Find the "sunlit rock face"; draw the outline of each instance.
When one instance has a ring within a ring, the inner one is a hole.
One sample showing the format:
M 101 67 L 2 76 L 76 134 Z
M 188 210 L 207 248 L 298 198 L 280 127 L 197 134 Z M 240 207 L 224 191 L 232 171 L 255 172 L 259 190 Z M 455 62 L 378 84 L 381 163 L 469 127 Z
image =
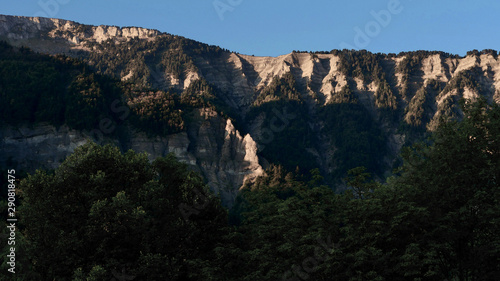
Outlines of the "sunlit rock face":
M 117 145 L 125 150 L 132 149 L 138 152 L 146 152 L 151 161 L 157 158 L 173 153 L 179 161 L 188 164 L 190 168 L 203 175 L 212 191 L 220 196 L 222 202 L 226 207 L 231 207 L 239 190 L 246 181 L 252 181 L 263 172 L 257 153 L 257 146 L 249 134 L 244 137 L 235 129 L 230 120 L 226 120 L 213 113 L 200 112 L 198 125 L 190 128 L 188 132 L 183 132 L 162 137 L 151 138 L 140 132 L 134 132 L 126 142 L 111 138 L 100 139 L 100 144 L 111 143 Z M 14 165 L 26 171 L 33 172 L 37 169 L 56 169 L 75 148 L 84 144 L 92 138 L 90 134 L 69 129 L 65 125 L 59 128 L 49 125 L 39 125 L 34 127 L 6 128 L 0 130 L 0 165 L 5 167 Z

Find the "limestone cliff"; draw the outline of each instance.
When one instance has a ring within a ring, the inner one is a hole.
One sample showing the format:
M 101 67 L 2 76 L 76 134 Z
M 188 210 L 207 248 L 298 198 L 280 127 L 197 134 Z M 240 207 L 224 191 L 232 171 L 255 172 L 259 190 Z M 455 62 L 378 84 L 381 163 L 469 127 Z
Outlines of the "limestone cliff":
M 114 26 L 93 26 L 83 25 L 72 21 L 57 19 L 34 17 L 30 17 L 10 16 L 0 15 L 0 36 L 9 41 L 18 45 L 29 45 L 38 51 L 53 54 L 67 52 L 72 49 L 86 49 L 86 43 L 91 42 L 101 43 L 109 39 L 121 42 L 126 42 L 134 38 L 149 40 L 154 40 L 161 32 L 149 29 L 133 27 L 125 27 L 121 28 Z M 46 42 L 51 39 L 55 41 Z
M 256 57 L 231 52 L 154 30 L 133 27 L 89 26 L 66 20 L 8 16 L 0 16 L 0 39 L 17 46 L 27 46 L 38 52 L 53 54 L 64 54 L 81 59 L 103 73 L 151 87 L 181 91 L 189 87 L 193 81 L 204 79 L 217 89 L 217 99 L 236 113 L 232 117 L 242 121 L 237 129 L 230 120 L 210 111 L 201 112 L 186 132 L 161 138 L 148 138 L 144 133 L 136 132 L 128 143 L 121 146 L 148 152 L 152 158 L 171 152 L 203 174 L 214 191 L 221 194 L 225 203 L 229 206 L 245 180 L 254 178 L 263 172 L 259 163 L 266 163 L 259 150 L 263 147 L 264 131 L 278 135 L 282 131 L 273 129 L 273 116 L 261 113 L 251 120 L 246 116 L 258 101 L 258 96 L 278 78 L 288 74 L 293 76 L 300 101 L 306 113 L 301 116 L 312 139 L 304 151 L 311 156 L 325 175 L 334 169 L 339 149 L 329 132 L 328 127 L 318 114 L 333 104 L 356 103 L 365 109 L 386 137 L 387 154 L 379 161 L 388 171 L 404 143 L 411 142 L 412 129 L 433 130 L 442 116 L 461 115 L 456 105 L 460 98 L 472 99 L 482 96 L 491 101 L 500 102 L 500 59 L 495 51 L 471 52 L 464 57 L 438 52 L 414 52 L 388 55 L 344 50 L 318 53 L 292 53 L 277 57 Z M 3 130 L 1 148 L 4 158 L 21 163 L 29 169 L 46 163 L 45 167 L 54 167 L 76 146 L 84 141 L 86 134 L 66 129 L 43 126 L 32 129 L 20 128 Z M 113 62 L 102 62 L 107 57 L 116 58 Z M 132 55 L 126 52 L 136 45 Z M 249 133 L 243 136 L 242 131 Z
M 188 131 L 163 137 L 150 138 L 141 132 L 134 132 L 129 140 L 122 142 L 114 138 L 105 138 L 101 140 L 101 144 L 112 143 L 124 149 L 132 149 L 138 152 L 146 152 L 151 161 L 172 152 L 180 161 L 189 165 L 192 169 L 201 173 L 207 180 L 209 186 L 215 193 L 220 195 L 222 202 L 225 206 L 231 207 L 238 192 L 243 183 L 248 180 L 252 181 L 263 172 L 257 156 L 257 145 L 250 135 L 242 137 L 229 120 L 225 120 L 209 110 L 200 113 L 198 121 Z M 91 137 L 90 133 L 71 130 L 66 125 L 59 128 L 46 124 L 31 128 L 27 127 L 15 128 L 8 127 L 0 130 L 0 166 L 20 168 L 29 172 L 34 172 L 38 168 L 55 169 L 77 147 L 86 143 Z

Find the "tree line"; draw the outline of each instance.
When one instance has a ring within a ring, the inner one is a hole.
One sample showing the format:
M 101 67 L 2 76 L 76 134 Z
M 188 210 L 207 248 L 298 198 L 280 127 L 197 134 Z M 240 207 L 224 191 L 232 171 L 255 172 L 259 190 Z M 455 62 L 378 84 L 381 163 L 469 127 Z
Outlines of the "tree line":
M 79 148 L 54 172 L 39 171 L 26 177 L 19 185 L 19 195 L 21 199 L 19 239 L 20 255 L 18 280 L 106 280 L 124 278 L 139 280 L 496 280 L 500 271 L 500 184 L 500 107 L 480 100 L 476 102 L 462 102 L 465 117 L 460 121 L 443 122 L 428 141 L 407 148 L 402 152 L 403 164 L 383 182 L 374 181 L 363 167 L 351 169 L 346 179 L 349 188 L 344 194 L 337 194 L 324 184 L 318 169 L 303 175 L 300 171 L 290 172 L 281 166 L 273 166 L 254 182 L 245 185 L 233 209 L 225 210 L 200 177 L 170 155 L 150 163 L 146 155 L 129 151 L 124 153 L 109 145 L 102 147 L 91 142 Z M 3 238 L 7 231 L 2 226 Z

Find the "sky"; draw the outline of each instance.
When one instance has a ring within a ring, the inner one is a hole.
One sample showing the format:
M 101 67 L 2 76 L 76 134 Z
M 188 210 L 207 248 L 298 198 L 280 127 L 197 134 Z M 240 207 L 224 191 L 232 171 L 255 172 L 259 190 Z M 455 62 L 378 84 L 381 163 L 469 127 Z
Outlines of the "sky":
M 398 53 L 402 51 L 433 50 L 441 51 L 464 56 L 468 50 L 500 49 L 500 0 L 354 0 L 347 1 L 329 0 L 312 0 L 308 1 L 282 0 L 87 0 L 0 0 L 0 14 L 26 16 L 41 16 L 72 20 L 83 24 L 100 25 L 135 26 L 155 29 L 172 34 L 182 36 L 244 54 L 260 56 L 277 56 L 289 53 L 294 50 L 307 51 L 329 51 L 333 49 L 365 49 L 372 52 L 391 53 Z

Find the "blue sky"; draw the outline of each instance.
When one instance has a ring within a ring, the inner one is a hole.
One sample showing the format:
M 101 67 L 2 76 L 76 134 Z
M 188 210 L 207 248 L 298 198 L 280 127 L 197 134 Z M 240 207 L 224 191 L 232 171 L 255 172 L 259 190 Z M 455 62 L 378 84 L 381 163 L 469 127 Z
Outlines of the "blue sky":
M 263 56 L 277 56 L 296 50 L 316 51 L 347 48 L 366 49 L 373 52 L 394 53 L 417 50 L 437 50 L 462 55 L 473 49 L 500 49 L 500 0 L 352 0 L 348 1 L 326 0 L 299 1 L 289 0 L 146 0 L 0 0 L 0 14 L 30 16 L 45 16 L 73 20 L 81 23 L 97 25 L 137 26 L 151 28 L 215 45 L 244 54 Z

